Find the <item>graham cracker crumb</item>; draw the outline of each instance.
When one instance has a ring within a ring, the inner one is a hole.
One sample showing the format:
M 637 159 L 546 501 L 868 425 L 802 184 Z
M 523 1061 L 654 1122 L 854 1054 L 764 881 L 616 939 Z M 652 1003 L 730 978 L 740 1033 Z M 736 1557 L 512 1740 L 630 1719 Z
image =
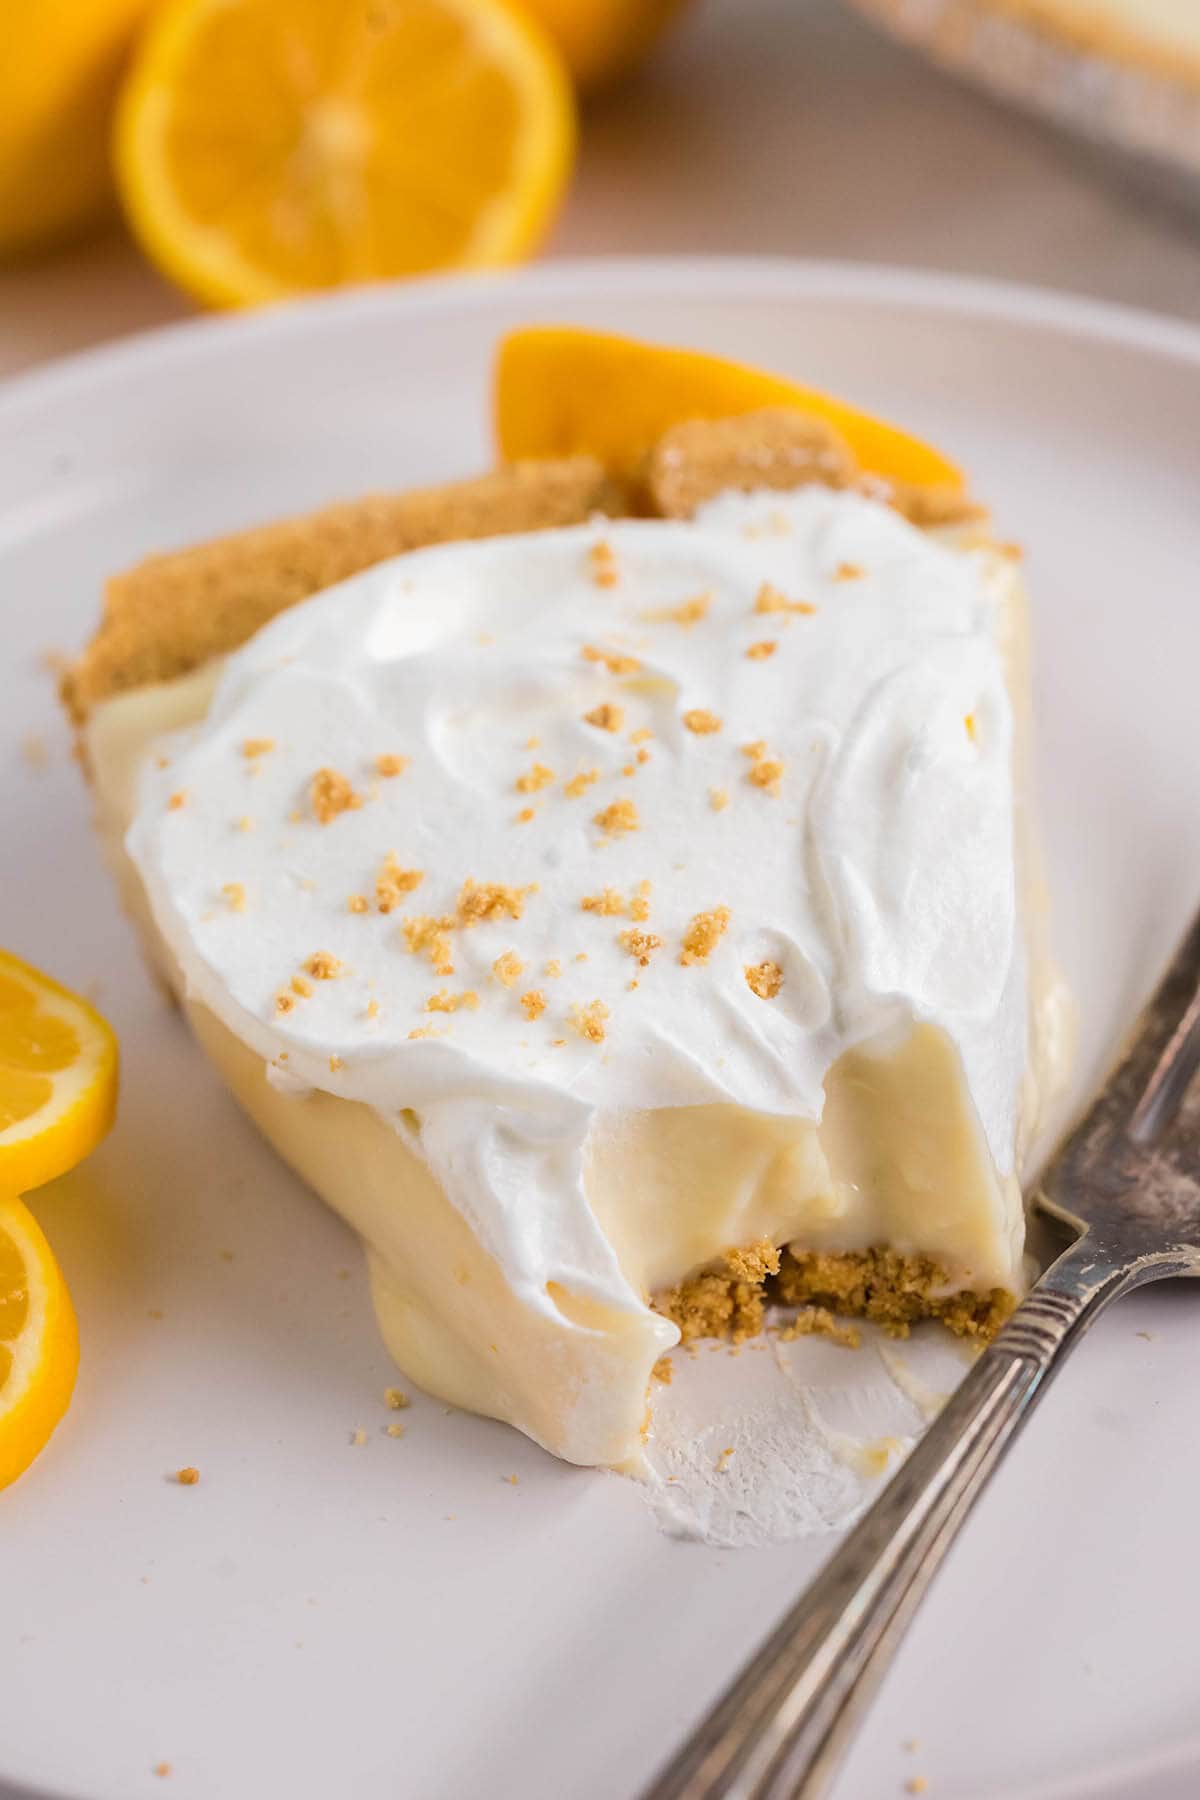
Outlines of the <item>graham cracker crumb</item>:
M 677 1324 L 684 1345 L 702 1337 L 729 1338 L 736 1344 L 761 1333 L 765 1320 L 765 1281 L 780 1267 L 780 1252 L 765 1238 L 744 1249 L 727 1251 L 714 1268 L 703 1272 L 654 1297 L 655 1308 Z
M 168 798 L 168 810 L 180 810 L 186 805 L 188 798 L 187 790 L 180 790 L 173 792 Z
M 635 803 L 632 799 L 624 797 L 614 801 L 594 815 L 593 821 L 606 835 L 619 836 L 639 829 L 640 823 Z
M 722 811 L 728 806 L 729 798 L 727 790 L 721 787 L 715 786 L 709 788 L 709 803 L 712 810 L 718 812 Z
M 609 1017 L 609 1010 L 603 1001 L 596 998 L 586 1004 L 577 1002 L 571 1006 L 569 1015 L 570 1023 L 579 1035 L 595 1044 L 604 1041 L 606 1034 L 604 1021 Z
M 709 911 L 695 914 L 684 935 L 679 961 L 685 966 L 706 962 L 720 939 L 727 929 L 731 916 L 729 908 L 723 905 Z
M 619 944 L 643 967 L 648 967 L 652 952 L 662 947 L 662 938 L 655 934 L 642 932 L 633 928 L 622 931 L 619 935 Z
M 374 766 L 377 774 L 384 778 L 393 778 L 402 774 L 409 764 L 410 759 L 406 756 L 393 753 L 383 753 L 376 757 Z
M 687 628 L 704 619 L 710 610 L 712 599 L 711 593 L 706 591 L 675 605 L 646 611 L 641 616 L 647 622 L 678 624 Z
M 517 791 L 523 793 L 533 793 L 552 783 L 556 779 L 554 771 L 540 762 L 535 762 L 529 770 L 517 778 L 515 785 Z
M 453 1013 L 462 1008 L 472 1011 L 477 1010 L 479 1003 L 478 994 L 470 989 L 457 994 L 442 989 L 427 998 L 424 1009 L 431 1013 Z
M 592 645 L 582 646 L 581 654 L 585 660 L 603 664 L 611 675 L 619 676 L 636 673 L 641 667 L 640 661 L 636 658 L 626 654 Z
M 401 929 L 410 953 L 417 954 L 427 950 L 436 973 L 448 974 L 453 972 L 448 933 L 456 927 L 457 921 L 454 917 L 445 915 L 413 915 L 402 921 Z
M 492 965 L 492 974 L 505 988 L 511 988 L 523 972 L 524 964 L 513 950 L 509 950 L 496 958 Z
M 822 1336 L 843 1347 L 854 1349 L 861 1347 L 861 1335 L 856 1327 L 841 1323 L 829 1309 L 823 1306 L 809 1305 L 801 1308 L 787 1326 L 779 1332 L 779 1342 L 789 1342 L 810 1336 Z
M 614 551 L 611 544 L 605 540 L 600 540 L 591 547 L 588 554 L 594 584 L 600 587 L 607 588 L 617 585 L 619 578 Z
M 745 965 L 744 973 L 747 984 L 754 993 L 762 999 L 767 1000 L 774 998 L 782 987 L 783 973 L 779 965 L 769 960 L 765 960 L 758 965 Z
M 335 979 L 340 975 L 343 966 L 339 959 L 328 951 L 320 950 L 311 954 L 304 965 L 305 972 L 317 980 L 328 980 Z
M 406 869 L 400 866 L 393 852 L 389 851 L 375 880 L 376 903 L 380 913 L 387 914 L 397 905 L 402 897 L 414 891 L 424 879 L 424 870 Z
M 240 913 L 245 911 L 246 905 L 246 891 L 243 883 L 234 881 L 223 884 L 221 891 L 232 911 Z
M 692 708 L 682 713 L 682 722 L 686 728 L 694 734 L 703 735 L 711 734 L 721 731 L 724 721 L 712 711 L 704 708 Z
M 176 1471 L 174 1478 L 177 1484 L 185 1486 L 196 1485 L 200 1479 L 200 1472 L 196 1466 L 183 1466 Z
M 242 755 L 248 759 L 254 759 L 272 751 L 276 746 L 275 740 L 271 738 L 248 738 L 243 741 L 241 748 Z
M 842 561 L 838 565 L 834 573 L 834 579 L 839 582 L 860 579 L 864 573 L 862 566 L 854 562 Z
M 529 886 L 522 888 L 500 883 L 477 883 L 469 877 L 461 888 L 457 901 L 457 916 L 461 925 L 468 926 L 505 917 L 515 920 L 521 919 L 526 896 L 535 890 Z
M 601 894 L 584 896 L 580 902 L 581 910 L 606 916 L 622 916 L 626 910 L 626 901 L 620 891 L 611 887 L 606 887 Z
M 624 719 L 624 709 L 612 703 L 604 701 L 583 715 L 584 722 L 606 731 L 613 732 L 620 730 Z
M 664 1354 L 654 1364 L 651 1371 L 652 1378 L 665 1385 L 670 1385 L 673 1379 L 673 1364 L 669 1355 Z
M 750 644 L 745 653 L 746 658 L 752 660 L 764 660 L 773 656 L 778 648 L 778 642 L 770 640 L 763 640 Z
M 990 1339 L 1012 1311 L 1015 1298 L 1004 1290 L 945 1292 L 946 1274 L 931 1258 L 885 1249 L 837 1253 L 805 1252 L 791 1247 L 785 1252 L 778 1280 L 779 1297 L 788 1305 L 814 1304 L 881 1324 L 890 1335 L 907 1336 L 912 1323 L 927 1317 L 940 1321 L 955 1335 Z
M 346 811 L 360 809 L 364 802 L 362 795 L 355 792 L 349 780 L 337 771 L 325 766 L 314 774 L 308 786 L 311 810 L 318 823 L 325 825 Z
M 520 1003 L 528 1019 L 533 1022 L 545 1011 L 546 1001 L 544 994 L 538 990 L 532 990 L 527 992 L 520 997 Z
M 764 582 L 757 593 L 753 610 L 757 614 L 812 615 L 818 611 L 817 607 L 811 603 L 791 600 L 770 582 Z
M 601 772 L 597 767 L 579 772 L 564 785 L 564 793 L 569 798 L 580 797 L 590 785 L 594 784 L 599 778 Z
M 548 977 L 553 978 L 557 978 L 561 977 L 562 971 L 562 966 L 559 959 L 549 959 L 544 966 L 544 974 Z
M 411 1405 L 410 1399 L 406 1392 L 394 1387 L 390 1387 L 385 1390 L 384 1397 L 385 1403 L 390 1410 L 405 1410 Z
M 780 782 L 785 769 L 784 761 L 780 758 L 761 755 L 756 758 L 747 774 L 747 781 L 773 795 L 778 795 Z
M 347 910 L 353 914 L 366 914 L 369 910 L 369 902 L 366 896 L 362 894 L 354 894 L 348 897 Z

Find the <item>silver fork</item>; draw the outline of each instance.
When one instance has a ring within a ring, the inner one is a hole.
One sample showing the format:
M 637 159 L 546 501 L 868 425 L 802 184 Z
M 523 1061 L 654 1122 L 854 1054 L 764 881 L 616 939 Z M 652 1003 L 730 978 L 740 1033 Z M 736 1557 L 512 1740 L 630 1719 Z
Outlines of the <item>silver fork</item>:
M 979 1494 L 1054 1374 L 1108 1302 L 1137 1286 L 1170 1276 L 1200 1275 L 1200 1084 L 1190 1085 L 1200 1065 L 1200 914 L 1141 1018 L 1129 1048 L 1083 1120 L 1055 1154 L 1034 1205 L 1075 1234 L 972 1368 L 916 1448 L 813 1583 L 644 1795 L 642 1800 L 809 1800 L 825 1791 L 854 1727 L 940 1563 Z

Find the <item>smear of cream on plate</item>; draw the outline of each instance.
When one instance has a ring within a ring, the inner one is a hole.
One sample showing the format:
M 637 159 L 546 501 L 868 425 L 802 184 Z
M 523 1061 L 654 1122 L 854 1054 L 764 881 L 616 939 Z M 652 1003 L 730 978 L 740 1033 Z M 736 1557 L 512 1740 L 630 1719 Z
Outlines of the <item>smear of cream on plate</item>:
M 744 1344 L 735 1354 L 728 1346 L 706 1344 L 672 1354 L 673 1380 L 654 1390 L 652 1427 L 640 1473 L 645 1495 L 661 1528 L 670 1535 L 727 1547 L 760 1547 L 841 1530 L 862 1514 L 963 1374 L 971 1353 L 936 1327 L 920 1327 L 900 1345 L 872 1326 L 863 1326 L 861 1348 L 851 1350 L 814 1336 L 786 1342 L 773 1335 Z

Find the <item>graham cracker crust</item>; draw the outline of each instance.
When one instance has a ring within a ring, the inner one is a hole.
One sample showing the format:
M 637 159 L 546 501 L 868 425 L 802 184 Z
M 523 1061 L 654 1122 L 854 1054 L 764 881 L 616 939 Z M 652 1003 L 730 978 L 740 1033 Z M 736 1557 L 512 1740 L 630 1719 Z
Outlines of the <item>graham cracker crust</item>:
M 991 1340 L 1015 1307 L 1017 1297 L 1003 1289 L 947 1291 L 947 1273 L 931 1258 L 883 1248 L 831 1253 L 805 1251 L 795 1246 L 777 1247 L 765 1238 L 746 1248 L 728 1250 L 715 1265 L 652 1297 L 654 1308 L 679 1326 L 683 1344 L 705 1336 L 739 1343 L 764 1332 L 769 1305 L 800 1308 L 795 1321 L 784 1328 L 785 1337 L 818 1333 L 848 1342 L 852 1333 L 837 1324 L 838 1316 L 861 1318 L 881 1325 L 890 1336 L 906 1337 L 914 1323 L 932 1318 L 957 1336 Z
M 848 448 L 834 428 L 805 413 L 775 406 L 724 420 L 684 422 L 669 429 L 651 449 L 630 488 L 616 484 L 597 460 L 586 456 L 515 463 L 477 478 L 398 494 L 375 494 L 147 559 L 108 581 L 99 630 L 62 678 L 61 698 L 77 727 L 101 701 L 139 686 L 173 680 L 239 647 L 279 612 L 390 557 L 435 544 L 575 525 L 597 516 L 685 518 L 722 490 L 790 489 L 816 482 L 837 488 L 858 487 L 923 527 L 969 524 L 986 517 L 980 507 L 955 488 L 919 488 L 860 475 Z

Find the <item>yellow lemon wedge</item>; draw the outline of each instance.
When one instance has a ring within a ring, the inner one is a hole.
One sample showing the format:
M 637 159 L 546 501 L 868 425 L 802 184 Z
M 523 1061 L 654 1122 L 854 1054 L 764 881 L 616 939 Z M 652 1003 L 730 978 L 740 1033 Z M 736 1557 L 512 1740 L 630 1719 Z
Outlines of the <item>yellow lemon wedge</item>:
M 75 1382 L 78 1362 L 78 1337 L 74 1310 L 62 1273 L 37 1222 L 19 1198 L 0 1198 L 0 1489 L 15 1480 L 41 1452 L 67 1408 Z
M 118 1055 L 115 1034 L 93 1006 L 8 952 L 0 951 L 0 1194 L 26 1192 L 67 1171 L 89 1153 L 109 1130 L 115 1111 L 118 1076 Z
M 545 33 L 520 10 L 492 0 L 167 0 L 145 33 L 119 106 L 116 136 L 117 183 L 133 229 L 158 267 L 206 304 L 249 305 L 347 283 L 514 262 L 534 249 L 554 216 L 572 165 L 575 137 L 574 99 L 565 66 Z
M 572 327 L 536 326 L 511 331 L 498 345 L 494 374 L 495 429 L 501 454 L 508 460 L 591 453 L 619 476 L 632 476 L 653 442 L 669 427 L 687 419 L 728 417 L 770 406 L 789 406 L 822 418 L 841 433 L 864 472 L 907 483 L 962 488 L 961 470 L 929 444 L 835 398 L 758 369 L 701 352 L 655 345 L 611 334 Z

